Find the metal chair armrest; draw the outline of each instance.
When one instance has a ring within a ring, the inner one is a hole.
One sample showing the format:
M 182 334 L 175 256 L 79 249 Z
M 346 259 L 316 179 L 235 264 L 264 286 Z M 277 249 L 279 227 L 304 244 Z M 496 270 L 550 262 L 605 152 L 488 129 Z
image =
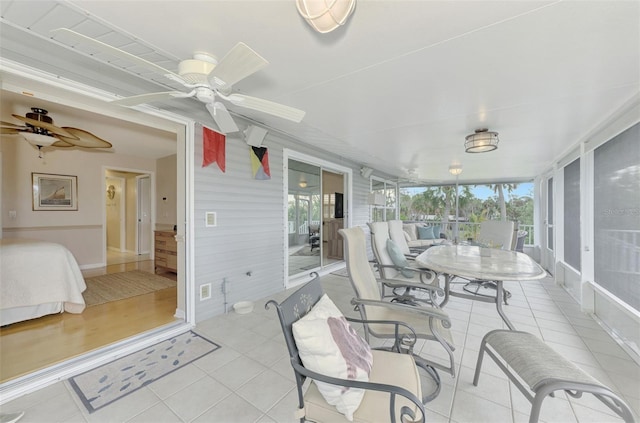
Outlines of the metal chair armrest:
M 441 320 L 443 322 L 443 326 L 448 328 L 451 324 L 449 316 L 436 308 L 401 304 L 402 303 L 393 303 L 377 300 L 360 299 L 353 297 L 350 303 L 355 306 L 359 305 L 384 307 L 393 310 L 406 312 L 406 311 L 420 314 Z

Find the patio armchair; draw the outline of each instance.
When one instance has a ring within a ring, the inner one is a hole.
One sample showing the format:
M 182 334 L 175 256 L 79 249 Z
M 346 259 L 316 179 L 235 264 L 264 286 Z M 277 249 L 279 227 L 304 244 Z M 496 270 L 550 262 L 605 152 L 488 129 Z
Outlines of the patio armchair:
M 367 256 L 364 229 L 357 227 L 339 230 L 344 240 L 346 266 L 349 278 L 356 294 L 352 301 L 364 322 L 365 336 L 368 342 L 370 336 L 384 340 L 391 340 L 395 343 L 390 349 L 396 351 L 406 350 L 414 355 L 417 364 L 431 376 L 436 383 L 436 388 L 429 398 L 435 397 L 439 391 L 440 381 L 437 369 L 448 372 L 451 376 L 455 376 L 454 352 L 455 348 L 450 330 L 451 323 L 448 315 L 442 309 L 430 304 L 411 305 L 395 302 L 385 301 Z M 448 363 L 444 364 L 426 359 L 413 353 L 413 348 L 402 344 L 401 339 L 422 339 L 438 344 L 448 355 Z M 383 280 L 382 282 L 393 289 L 413 289 L 417 291 L 438 291 L 442 295 L 442 289 L 428 284 L 403 280 Z M 388 321 L 403 322 L 406 326 L 394 328 L 376 323 L 378 321 Z
M 294 372 L 299 405 L 295 415 L 302 423 L 306 421 L 321 422 L 348 422 L 350 417 L 354 422 L 425 422 L 425 411 L 421 396 L 421 383 L 416 363 L 411 355 L 381 350 L 372 350 L 352 328 L 344 317 L 322 290 L 319 277 L 315 273 L 315 278 L 301 287 L 280 303 L 271 300 L 265 306 L 275 305 Z M 312 380 L 305 392 L 307 378 Z M 397 327 L 398 323 L 391 323 L 391 327 Z
M 425 247 L 419 248 L 412 248 L 410 247 L 406 238 L 407 237 L 406 233 L 403 229 L 403 222 L 400 220 L 392 220 L 388 222 L 389 236 L 392 241 L 398 246 L 403 254 L 410 260 L 415 259 L 415 257 L 425 250 Z
M 384 290 L 390 285 L 385 281 L 395 279 L 406 280 L 414 282 L 418 280 L 422 283 L 438 287 L 439 285 L 439 279 L 435 272 L 428 269 L 419 267 L 415 262 L 407 260 L 398 246 L 390 237 L 389 226 L 387 222 L 371 222 L 366 224 L 369 226 L 371 237 L 371 245 L 375 261 L 375 265 L 381 277 L 382 287 L 382 292 L 384 297 L 395 296 L 396 300 L 406 302 L 411 304 L 419 300 L 409 292 L 414 288 L 408 288 L 403 294 L 399 294 L 397 288 L 392 289 L 393 295 L 387 295 Z M 436 289 L 429 292 L 429 301 L 434 303 L 438 301 Z

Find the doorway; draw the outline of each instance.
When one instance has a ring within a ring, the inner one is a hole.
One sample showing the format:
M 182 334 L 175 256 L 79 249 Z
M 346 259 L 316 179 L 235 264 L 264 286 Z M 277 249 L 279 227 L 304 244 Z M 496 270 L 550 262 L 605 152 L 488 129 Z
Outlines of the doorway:
M 285 149 L 284 157 L 286 181 L 286 220 L 285 224 L 287 253 L 285 261 L 286 267 L 285 271 L 289 279 L 303 278 L 313 271 L 325 270 L 337 263 L 343 262 L 343 242 L 338 233 L 339 229 L 350 226 L 350 191 L 351 169 L 309 156 Z
M 105 169 L 106 198 L 105 223 L 106 233 L 105 262 L 107 266 L 150 259 L 152 240 L 152 211 L 151 174 L 131 170 Z

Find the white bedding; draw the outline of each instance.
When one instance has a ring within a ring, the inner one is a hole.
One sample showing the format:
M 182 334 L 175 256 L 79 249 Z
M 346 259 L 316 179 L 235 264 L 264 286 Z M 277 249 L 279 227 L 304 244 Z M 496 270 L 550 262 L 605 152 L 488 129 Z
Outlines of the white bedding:
M 0 239 L 0 324 L 4 325 L 52 313 L 67 311 L 71 313 L 81 313 L 86 307 L 82 293 L 87 287 L 75 258 L 66 247 L 55 243 L 22 239 Z

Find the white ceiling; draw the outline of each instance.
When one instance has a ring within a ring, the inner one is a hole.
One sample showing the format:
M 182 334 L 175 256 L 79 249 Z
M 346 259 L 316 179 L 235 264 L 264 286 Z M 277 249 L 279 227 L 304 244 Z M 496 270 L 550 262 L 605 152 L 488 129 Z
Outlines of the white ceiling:
M 0 4 L 0 53 L 3 57 L 117 94 L 126 96 L 181 88 L 161 77 L 153 76 L 123 61 L 101 62 L 108 58 L 81 45 L 70 46 L 51 38 L 50 29 L 66 27 L 123 49 L 175 71 L 180 60 L 190 58 L 194 51 L 205 51 L 221 57 L 238 42 L 243 41 L 271 62 L 266 68 L 236 84 L 233 90 L 306 110 L 306 116 L 300 124 L 231 107 L 231 111 L 313 145 L 402 178 L 412 168 L 420 180 L 438 182 L 451 180 L 447 167 L 455 161 L 464 165 L 460 180 L 472 182 L 534 178 L 585 137 L 640 90 L 640 1 L 444 1 L 358 0 L 356 10 L 347 25 L 330 34 L 315 33 L 297 13 L 294 1 L 79 1 L 4 1 Z M 466 154 L 463 149 L 464 137 L 482 126 L 500 133 L 499 150 L 484 154 Z M 215 128 L 202 104 L 189 98 L 153 106 L 196 118 Z

